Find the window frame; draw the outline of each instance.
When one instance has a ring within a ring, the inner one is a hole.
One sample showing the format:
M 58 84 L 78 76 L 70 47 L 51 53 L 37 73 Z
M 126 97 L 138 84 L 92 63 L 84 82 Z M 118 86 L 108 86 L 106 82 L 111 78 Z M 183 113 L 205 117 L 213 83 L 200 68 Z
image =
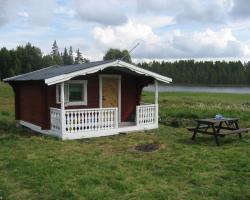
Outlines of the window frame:
M 87 93 L 87 80 L 69 80 L 71 81 L 66 81 L 64 85 L 65 88 L 68 87 L 67 92 L 67 94 L 64 94 L 65 102 L 65 106 L 69 106 L 82 105 L 87 105 L 87 98 L 88 100 Z M 83 101 L 70 101 L 69 98 L 69 85 L 72 84 L 82 84 L 83 88 L 82 93 L 83 97 Z M 56 103 L 59 104 L 61 103 L 59 92 L 60 88 L 61 88 L 61 84 L 57 84 L 56 87 Z M 65 89 L 64 90 L 65 92 Z

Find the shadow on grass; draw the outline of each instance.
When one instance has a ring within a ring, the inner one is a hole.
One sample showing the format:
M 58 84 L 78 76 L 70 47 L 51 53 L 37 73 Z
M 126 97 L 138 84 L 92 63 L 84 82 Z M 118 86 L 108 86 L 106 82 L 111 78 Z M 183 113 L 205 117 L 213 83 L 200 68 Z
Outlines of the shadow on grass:
M 36 137 L 43 137 L 52 138 L 58 140 L 58 138 L 51 136 L 44 135 L 40 133 L 33 131 L 30 129 L 23 126 L 17 127 L 16 126 L 15 121 L 2 120 L 1 122 L 0 120 L 0 140 L 9 138 L 16 138 L 17 140 L 17 137 L 27 138 Z
M 216 142 L 213 136 L 209 136 L 199 135 L 200 136 L 195 136 L 197 137 L 193 140 L 192 141 L 191 136 L 188 138 L 182 138 L 175 140 L 179 143 L 187 145 L 200 145 L 213 146 L 217 146 Z M 249 138 L 250 137 L 246 136 L 241 139 L 237 136 L 236 135 L 234 136 L 220 137 L 218 138 L 220 145 L 218 146 L 229 145 L 240 145 L 244 143 L 248 143 Z

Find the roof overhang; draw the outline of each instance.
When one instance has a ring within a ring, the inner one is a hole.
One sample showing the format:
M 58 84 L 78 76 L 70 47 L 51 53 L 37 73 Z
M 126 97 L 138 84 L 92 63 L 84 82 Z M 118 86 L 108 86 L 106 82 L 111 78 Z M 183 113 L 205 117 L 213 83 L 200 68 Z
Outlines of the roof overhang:
M 61 75 L 46 79 L 45 78 L 45 82 L 47 85 L 51 85 L 66 81 L 72 79 L 72 78 L 77 76 L 90 74 L 98 72 L 110 67 L 124 67 L 132 71 L 138 73 L 136 74 L 141 74 L 147 76 L 152 77 L 157 80 L 165 83 L 169 83 L 172 82 L 172 79 L 168 77 L 166 77 L 150 71 L 148 70 L 143 69 L 134 65 L 130 64 L 120 60 L 115 60 L 115 61 L 104 64 L 89 68 L 66 74 Z

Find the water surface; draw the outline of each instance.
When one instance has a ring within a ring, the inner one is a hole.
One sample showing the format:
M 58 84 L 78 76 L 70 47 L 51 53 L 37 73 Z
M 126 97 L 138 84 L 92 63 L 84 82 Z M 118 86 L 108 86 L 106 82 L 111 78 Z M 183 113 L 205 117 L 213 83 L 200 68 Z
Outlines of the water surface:
M 250 87 L 216 87 L 198 86 L 181 86 L 159 85 L 159 92 L 197 92 L 216 93 L 230 93 L 241 94 L 245 94 L 249 93 L 250 95 Z M 149 86 L 145 88 L 144 91 L 149 91 L 154 92 L 154 86 Z

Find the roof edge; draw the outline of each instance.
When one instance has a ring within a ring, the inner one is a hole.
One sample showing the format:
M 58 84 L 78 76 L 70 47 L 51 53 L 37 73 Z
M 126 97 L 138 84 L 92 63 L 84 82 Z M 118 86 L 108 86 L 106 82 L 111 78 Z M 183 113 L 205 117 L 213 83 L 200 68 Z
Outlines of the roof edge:
M 4 82 L 8 82 L 13 80 L 12 79 L 18 78 L 18 77 L 33 73 L 35 72 L 44 70 L 52 67 L 56 66 L 58 65 L 54 65 L 50 66 L 43 68 L 33 71 L 27 73 L 21 74 L 14 76 L 3 79 Z
M 99 65 L 98 65 L 94 67 L 73 72 L 68 74 L 65 74 L 57 76 L 51 78 L 45 79 L 45 83 L 48 85 L 51 85 L 59 83 L 65 81 L 69 80 L 74 77 L 76 76 L 89 74 L 94 73 L 100 71 L 104 69 L 112 66 L 125 67 L 131 70 L 132 71 L 134 71 L 139 74 L 143 74 L 147 76 L 150 76 L 156 79 L 156 80 L 168 83 L 172 82 L 172 79 L 168 77 L 152 72 L 128 63 L 121 60 L 115 60 L 112 62 L 107 63 Z
M 112 66 L 117 63 L 117 60 L 112 61 L 114 62 L 110 62 L 103 64 L 99 65 L 89 68 L 76 71 L 70 73 L 57 76 L 51 78 L 45 79 L 45 83 L 48 85 L 51 85 L 65 81 L 66 81 L 76 76 L 89 74 L 97 72 L 106 68 Z
M 158 80 L 163 82 L 168 83 L 172 82 L 172 78 L 167 77 L 151 71 L 144 69 L 132 64 L 125 62 L 121 60 L 118 60 L 119 63 L 123 63 L 121 64 L 127 66 L 130 68 L 134 69 L 137 73 L 141 73 L 147 75 L 147 74 L 153 77 Z

